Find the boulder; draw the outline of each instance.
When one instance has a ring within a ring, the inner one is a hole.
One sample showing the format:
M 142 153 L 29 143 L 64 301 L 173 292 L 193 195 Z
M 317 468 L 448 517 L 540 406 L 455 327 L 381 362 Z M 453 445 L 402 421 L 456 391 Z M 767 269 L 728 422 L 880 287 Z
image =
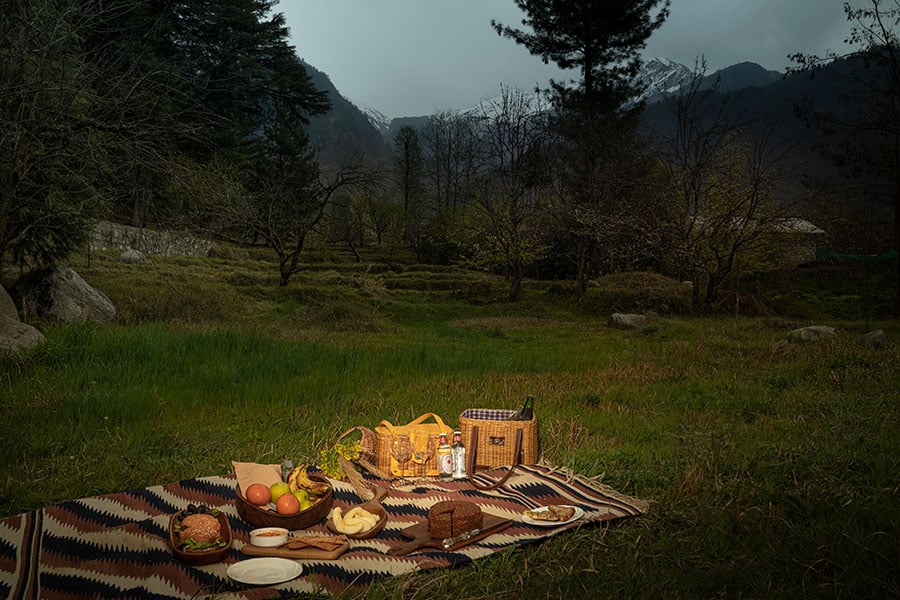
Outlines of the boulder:
M 861 336 L 858 341 L 861 346 L 871 349 L 879 350 L 888 348 L 891 344 L 887 334 L 881 329 L 875 330 Z
M 650 320 L 648 316 L 640 314 L 633 314 L 613 313 L 610 318 L 610 324 L 620 327 L 635 329 L 640 329 L 645 327 L 649 324 Z
M 142 263 L 146 260 L 144 256 L 140 251 L 133 249 L 128 249 L 123 252 L 119 257 L 119 261 L 126 263 L 135 264 Z
M 116 309 L 112 302 L 102 293 L 85 282 L 75 271 L 65 266 L 58 266 L 50 270 L 33 273 L 22 278 L 16 287 L 22 299 L 23 305 L 27 305 L 38 317 L 70 323 L 87 321 L 100 323 L 112 321 L 116 316 Z
M 10 296 L 2 286 L 0 286 L 0 316 L 4 316 L 11 319 L 19 320 L 19 316 L 15 304 Z
M 44 340 L 44 335 L 35 328 L 16 319 L 13 319 L 7 316 L 0 315 L 0 355 L 6 355 L 15 353 L 20 350 L 29 348 L 38 344 Z
M 808 326 L 787 332 L 787 340 L 794 342 L 823 342 L 836 340 L 838 336 L 835 328 L 827 326 Z

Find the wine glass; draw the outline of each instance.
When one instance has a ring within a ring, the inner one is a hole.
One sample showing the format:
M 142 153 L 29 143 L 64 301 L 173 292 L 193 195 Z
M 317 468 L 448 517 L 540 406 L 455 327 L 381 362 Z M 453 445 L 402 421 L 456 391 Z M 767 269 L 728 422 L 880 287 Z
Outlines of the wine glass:
M 391 447 L 391 455 L 398 463 L 400 471 L 400 483 L 405 485 L 406 481 L 404 477 L 405 469 L 405 464 L 409 461 L 412 456 L 412 445 L 408 434 L 396 434 L 393 439 Z
M 429 434 L 427 439 L 425 451 L 422 456 L 422 476 L 420 480 L 421 483 L 427 482 L 427 465 L 429 460 L 434 459 L 438 446 L 439 436 L 434 434 Z

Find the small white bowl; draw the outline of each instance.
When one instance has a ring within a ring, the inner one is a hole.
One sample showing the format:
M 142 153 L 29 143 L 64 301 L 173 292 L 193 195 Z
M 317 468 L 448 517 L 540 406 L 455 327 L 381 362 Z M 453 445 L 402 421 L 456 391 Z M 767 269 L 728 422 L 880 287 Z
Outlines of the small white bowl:
M 250 543 L 255 546 L 260 547 L 277 547 L 287 542 L 289 533 L 287 529 L 276 527 L 266 527 L 264 528 L 255 529 L 250 532 Z

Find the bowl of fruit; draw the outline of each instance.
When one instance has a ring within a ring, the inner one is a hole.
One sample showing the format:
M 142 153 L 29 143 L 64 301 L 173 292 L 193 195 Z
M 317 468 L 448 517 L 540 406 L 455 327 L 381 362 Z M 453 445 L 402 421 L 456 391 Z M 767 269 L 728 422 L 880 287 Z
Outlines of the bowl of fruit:
M 229 521 L 225 514 L 217 509 L 211 509 L 204 505 L 197 506 L 190 504 L 184 509 L 170 516 L 168 542 L 174 556 L 183 562 L 193 565 L 206 565 L 221 561 L 229 554 L 233 541 L 233 536 Z
M 333 490 L 324 474 L 309 471 L 308 464 L 292 470 L 286 481 L 267 486 L 261 482 L 248 485 L 246 490 L 242 490 L 239 484 L 236 488 L 236 506 L 238 514 L 247 522 L 258 527 L 279 527 L 291 530 L 305 529 L 323 520 L 328 514 L 333 504 Z

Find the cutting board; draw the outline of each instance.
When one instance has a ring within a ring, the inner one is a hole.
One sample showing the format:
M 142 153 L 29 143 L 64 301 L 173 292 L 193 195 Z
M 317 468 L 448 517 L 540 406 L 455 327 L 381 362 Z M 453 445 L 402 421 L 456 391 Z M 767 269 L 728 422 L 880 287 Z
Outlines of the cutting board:
M 469 544 L 476 542 L 504 529 L 511 524 L 511 520 L 487 513 L 483 513 L 481 532 L 471 538 L 457 543 L 447 549 L 442 548 L 443 539 L 433 538 L 430 534 L 427 521 L 408 527 L 400 531 L 403 536 L 411 540 L 388 550 L 389 555 L 404 555 L 425 547 L 432 547 L 451 552 L 455 551 Z
M 297 549 L 290 549 L 279 547 L 260 547 L 249 544 L 245 544 L 241 549 L 242 553 L 249 556 L 260 557 L 277 557 L 293 559 L 324 560 L 334 560 L 344 553 L 350 546 L 349 541 L 345 541 L 341 546 L 339 546 L 334 550 L 328 551 L 313 547 L 309 547 Z

